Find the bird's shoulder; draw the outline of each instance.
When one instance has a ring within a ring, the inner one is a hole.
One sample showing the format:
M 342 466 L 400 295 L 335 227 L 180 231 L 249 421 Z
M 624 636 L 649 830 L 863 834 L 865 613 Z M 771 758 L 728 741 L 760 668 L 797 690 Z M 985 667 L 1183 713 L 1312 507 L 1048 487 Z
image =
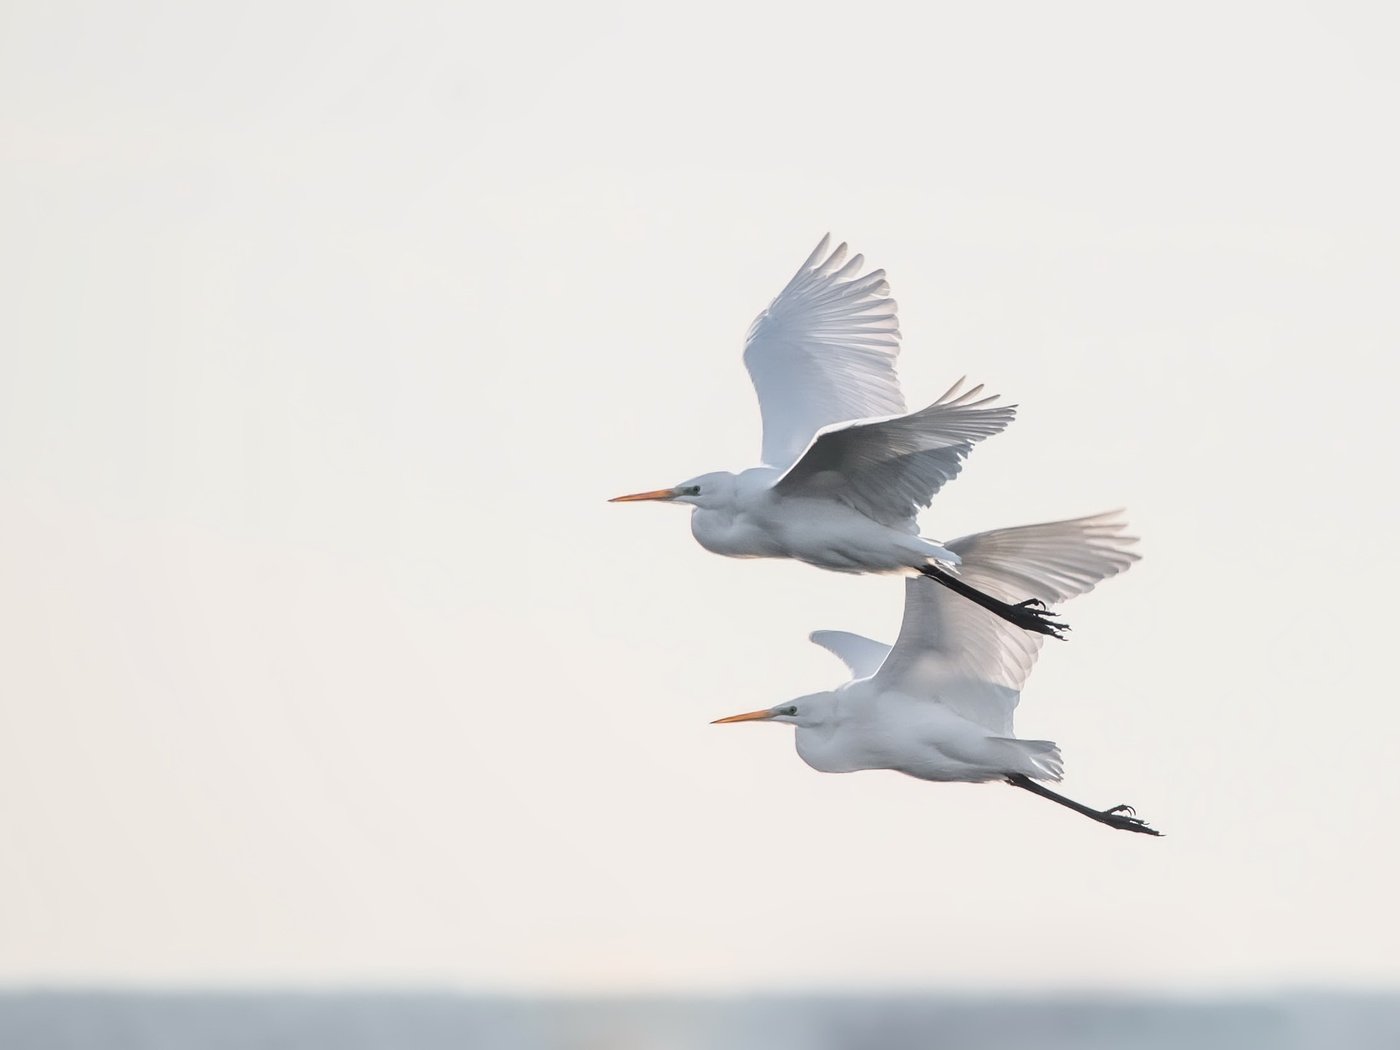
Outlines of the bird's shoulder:
M 771 466 L 759 465 L 744 470 L 735 476 L 735 490 L 740 499 L 752 500 L 761 497 L 771 497 L 774 484 L 781 478 L 784 472 Z

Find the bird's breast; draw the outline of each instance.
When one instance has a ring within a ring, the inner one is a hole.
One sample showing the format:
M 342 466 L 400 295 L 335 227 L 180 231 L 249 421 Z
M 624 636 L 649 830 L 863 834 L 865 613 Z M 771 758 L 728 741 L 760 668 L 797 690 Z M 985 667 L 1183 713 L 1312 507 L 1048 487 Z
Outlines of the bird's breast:
M 822 772 L 833 773 L 849 772 L 868 767 L 855 761 L 854 755 L 850 753 L 850 749 L 841 745 L 833 735 L 820 735 L 816 733 L 799 729 L 795 736 L 796 750 L 803 761 L 812 768 Z
M 846 506 L 823 500 L 783 500 L 760 498 L 741 508 L 696 508 L 691 517 L 692 534 L 705 549 L 726 556 L 744 558 L 791 558 L 833 571 L 860 573 L 895 572 L 919 563 L 922 557 L 907 550 L 909 538 L 872 520 Z
M 720 511 L 698 508 L 691 514 L 691 532 L 700 545 L 711 552 L 731 557 L 747 558 L 783 556 L 785 552 L 772 533 L 748 515 L 741 512 Z
M 895 768 L 902 757 L 897 748 L 892 749 L 880 733 L 870 733 L 858 727 L 848 727 L 841 729 L 816 729 L 798 728 L 795 739 L 798 754 L 806 764 L 821 772 L 839 773 L 870 769 Z

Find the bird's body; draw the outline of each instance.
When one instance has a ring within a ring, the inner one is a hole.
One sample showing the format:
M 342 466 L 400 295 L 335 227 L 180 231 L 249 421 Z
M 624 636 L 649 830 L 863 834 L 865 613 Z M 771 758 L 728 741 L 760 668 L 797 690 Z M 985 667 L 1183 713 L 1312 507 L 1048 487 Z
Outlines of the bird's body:
M 717 472 L 698 476 L 673 487 L 617 497 L 614 502 L 654 500 L 691 505 L 693 537 L 709 551 L 736 558 L 790 558 L 836 572 L 924 574 L 1024 629 L 1057 636 L 1062 626 L 1051 621 L 1040 602 L 1009 602 L 975 590 L 950 572 L 959 559 L 944 545 L 920 536 L 916 517 L 942 486 L 956 477 L 973 445 L 1010 425 L 1015 413 L 977 386 L 964 392 L 961 380 L 932 405 L 908 413 L 894 367 L 899 349 L 896 309 L 882 271 L 857 276 L 864 260 L 858 255 L 845 263 L 845 244 L 828 255 L 825 237 L 799 271 L 750 328 L 743 357 L 758 394 L 763 422 L 762 464 L 739 473 Z
M 1051 741 L 1018 739 L 1013 732 L 1013 716 L 1023 684 L 1038 654 L 1042 638 L 1016 630 L 988 612 L 915 578 L 905 583 L 905 613 L 899 637 L 893 646 L 841 631 L 818 631 L 811 638 L 846 662 L 855 677 L 837 689 L 805 696 L 771 708 L 719 721 L 780 721 L 795 725 L 796 751 L 809 766 L 826 773 L 875 769 L 894 770 L 922 780 L 944 782 L 1005 781 L 1050 798 L 1114 827 L 1157 834 L 1122 810 L 1091 811 L 1035 783 L 1061 780 L 1063 769 L 1059 748 Z M 961 577 L 991 594 L 1028 593 L 1045 602 L 1065 600 L 1126 569 L 1138 557 L 1128 549 L 1135 541 L 1114 514 L 975 534 L 947 545 L 961 560 Z
M 886 525 L 838 500 L 813 496 L 786 496 L 775 485 L 783 473 L 769 467 L 755 467 L 735 476 L 735 500 L 717 506 L 696 506 L 691 517 L 691 533 L 701 546 L 714 553 L 737 558 L 790 558 L 828 570 L 849 573 L 905 573 L 934 559 L 956 565 L 957 557 L 941 545 L 918 536 L 911 519 L 904 529 Z
M 1058 749 L 1049 741 L 1029 741 L 994 735 L 983 726 L 962 717 L 943 704 L 891 690 L 887 691 L 867 679 L 853 681 L 831 692 L 803 699 L 822 705 L 829 720 L 817 726 L 798 726 L 795 735 L 796 750 L 806 764 L 821 772 L 840 773 L 874 769 L 893 770 L 918 779 L 939 782 L 983 782 L 1002 779 L 1015 772 L 1039 779 L 1060 780 L 1062 769 Z

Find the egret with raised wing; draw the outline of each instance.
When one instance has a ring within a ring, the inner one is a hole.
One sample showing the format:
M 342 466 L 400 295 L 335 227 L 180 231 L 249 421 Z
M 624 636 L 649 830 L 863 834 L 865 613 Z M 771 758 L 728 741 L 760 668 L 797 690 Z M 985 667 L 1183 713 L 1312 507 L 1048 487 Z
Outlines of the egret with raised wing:
M 912 578 L 906 581 L 904 617 L 894 646 L 842 631 L 817 631 L 810 637 L 848 664 L 854 679 L 834 690 L 800 697 L 766 709 L 720 719 L 718 723 L 765 721 L 795 725 L 796 750 L 808 765 L 825 773 L 887 768 L 927 781 L 954 782 L 1001 781 L 1044 797 L 1110 827 L 1159 836 L 1125 804 L 1098 811 L 1048 789 L 1042 782 L 1062 779 L 1061 751 L 1052 741 L 1018 739 L 1013 732 L 1013 712 L 1044 639 L 1011 629 L 986 612 Z M 996 596 L 1026 592 L 1047 602 L 1063 601 L 1091 590 L 1100 581 L 1125 570 L 1139 557 L 1129 549 L 1136 539 L 1122 533 L 1126 526 L 1115 513 L 1086 518 L 992 531 L 951 541 L 947 546 L 961 557 L 960 573 L 968 583 Z
M 1060 637 L 1066 626 L 1055 621 L 1039 598 L 998 597 L 980 589 L 957 571 L 959 555 L 949 547 L 919 535 L 916 517 L 943 485 L 956 477 L 974 444 L 1004 429 L 1014 417 L 1014 406 L 1000 406 L 977 385 L 964 392 L 961 380 L 931 406 L 908 414 L 895 369 L 900 342 L 896 307 L 881 269 L 860 276 L 862 255 L 847 260 L 845 243 L 830 251 L 826 236 L 788 284 L 750 327 L 743 357 L 758 395 L 763 425 L 762 464 L 735 474 L 722 471 L 699 475 L 672 487 L 617 497 L 610 502 L 662 501 L 690 506 L 692 535 L 707 550 L 731 557 L 787 557 L 837 572 L 922 574 L 1026 631 Z

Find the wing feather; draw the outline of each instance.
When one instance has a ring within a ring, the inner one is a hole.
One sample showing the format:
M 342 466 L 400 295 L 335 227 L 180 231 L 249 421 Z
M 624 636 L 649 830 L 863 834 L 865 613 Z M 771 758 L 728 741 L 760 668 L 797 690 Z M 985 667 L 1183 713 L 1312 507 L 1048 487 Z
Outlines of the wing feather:
M 762 462 L 782 469 L 794 462 L 819 429 L 830 424 L 865 417 L 901 414 L 906 410 L 895 367 L 900 345 L 897 310 L 882 269 L 857 277 L 865 261 L 859 253 L 846 262 L 847 246 L 843 243 L 828 253 L 830 235 L 825 236 L 790 281 L 748 330 L 743 357 L 759 399 L 763 425 Z
M 981 396 L 980 384 L 963 392 L 961 379 L 936 402 L 917 412 L 901 416 L 842 423 L 821 429 L 801 457 L 773 485 L 779 495 L 839 499 L 877 521 L 896 527 L 907 525 L 944 485 L 957 476 L 974 444 L 1003 430 L 1015 417 L 1015 406 L 995 406 L 996 396 Z
M 998 735 L 1012 735 L 1013 714 L 1021 691 L 1045 638 L 1013 627 L 993 614 L 920 576 L 906 580 L 906 605 L 899 637 L 875 676 L 888 688 L 937 701 Z M 1140 556 L 1130 549 L 1138 538 L 1125 534 L 1126 524 L 1117 511 L 1084 518 L 991 531 L 963 537 L 946 544 L 963 559 L 957 571 L 967 582 L 1005 601 L 1038 598 L 1050 605 L 1086 593 L 1103 580 L 1127 570 Z
M 870 677 L 877 671 L 891 650 L 891 646 L 851 632 L 832 630 L 821 630 L 810 633 L 810 640 L 838 657 L 850 670 L 854 679 Z

